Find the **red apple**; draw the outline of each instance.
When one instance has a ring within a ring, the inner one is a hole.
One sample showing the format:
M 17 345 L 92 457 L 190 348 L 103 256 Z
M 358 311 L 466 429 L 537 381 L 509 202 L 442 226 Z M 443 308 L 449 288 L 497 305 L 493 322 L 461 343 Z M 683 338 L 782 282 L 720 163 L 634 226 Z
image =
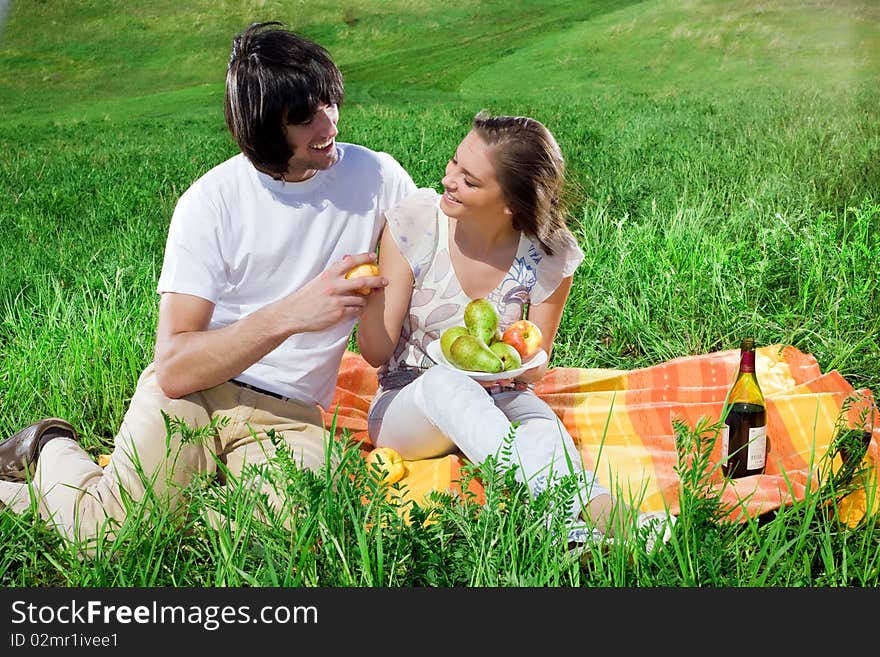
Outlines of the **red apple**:
M 541 349 L 543 337 L 540 328 L 532 322 L 523 318 L 513 323 L 506 329 L 502 335 L 502 341 L 514 347 L 519 353 L 523 363 L 529 360 Z

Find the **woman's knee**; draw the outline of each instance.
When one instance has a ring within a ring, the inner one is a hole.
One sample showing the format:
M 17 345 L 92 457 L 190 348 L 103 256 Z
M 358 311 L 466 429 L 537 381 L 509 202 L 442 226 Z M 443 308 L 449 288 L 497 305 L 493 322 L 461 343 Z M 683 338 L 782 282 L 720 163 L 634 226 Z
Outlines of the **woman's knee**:
M 475 407 L 480 408 L 489 405 L 494 406 L 494 402 L 484 387 L 465 373 L 442 366 L 435 366 L 428 370 L 414 382 L 414 399 L 425 404 L 439 404 L 444 407 L 471 408 Z
M 421 376 L 416 380 L 423 386 L 433 391 L 456 390 L 463 386 L 467 387 L 472 386 L 480 386 L 475 381 L 465 374 L 447 367 L 439 366 L 435 366 L 430 368 Z

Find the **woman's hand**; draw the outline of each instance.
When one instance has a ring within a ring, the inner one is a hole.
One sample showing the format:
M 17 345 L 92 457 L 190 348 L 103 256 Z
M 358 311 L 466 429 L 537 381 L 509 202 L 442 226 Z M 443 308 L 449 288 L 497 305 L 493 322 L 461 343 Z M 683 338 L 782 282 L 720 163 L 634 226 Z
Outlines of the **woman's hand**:
M 518 376 L 515 380 L 521 382 L 528 384 L 532 384 L 537 382 L 545 375 L 548 370 L 548 365 L 545 363 L 537 367 L 530 369 Z
M 499 385 L 503 386 L 508 385 L 512 385 L 516 381 L 512 378 L 506 379 L 487 381 L 483 381 L 477 380 L 477 384 L 478 383 L 485 388 L 492 388 Z

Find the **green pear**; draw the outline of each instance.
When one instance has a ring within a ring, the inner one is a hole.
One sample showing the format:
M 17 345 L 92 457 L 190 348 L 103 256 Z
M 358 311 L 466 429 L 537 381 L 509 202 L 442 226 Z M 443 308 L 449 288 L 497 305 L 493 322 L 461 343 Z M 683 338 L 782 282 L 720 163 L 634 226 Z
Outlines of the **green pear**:
M 503 371 L 513 370 L 522 366 L 522 360 L 520 355 L 516 348 L 509 344 L 504 342 L 494 342 L 489 348 L 502 360 Z
M 491 340 L 488 344 L 491 346 L 492 345 L 503 340 L 503 333 L 499 326 L 495 331 Z
M 469 334 L 467 328 L 463 326 L 453 326 L 446 329 L 441 335 L 440 340 L 441 350 L 445 358 L 451 362 L 450 349 L 453 341 L 460 336 Z
M 492 304 L 486 298 L 479 298 L 470 301 L 465 308 L 464 315 L 464 322 L 466 327 L 471 335 L 480 339 L 487 345 L 491 343 L 497 329 L 499 320 L 497 312 Z
M 483 341 L 470 334 L 457 337 L 451 344 L 449 360 L 456 368 L 471 371 L 497 373 L 502 371 L 502 360 Z

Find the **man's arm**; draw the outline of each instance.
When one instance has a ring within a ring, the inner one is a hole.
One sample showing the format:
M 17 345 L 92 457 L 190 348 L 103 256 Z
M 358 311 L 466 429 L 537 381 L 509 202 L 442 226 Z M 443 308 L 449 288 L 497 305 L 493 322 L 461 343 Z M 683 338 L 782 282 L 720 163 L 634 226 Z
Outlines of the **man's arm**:
M 384 287 L 388 281 L 381 276 L 345 279 L 344 274 L 353 266 L 375 260 L 374 254 L 365 253 L 346 257 L 334 264 L 300 289 L 225 327 L 209 330 L 208 326 L 214 307 L 213 302 L 191 295 L 168 292 L 161 295 L 155 351 L 155 363 L 159 385 L 168 397 L 176 398 L 218 385 L 236 376 L 274 349 L 290 336 L 298 333 L 321 330 L 345 319 L 360 316 L 367 299 L 354 291 L 365 285 L 376 288 Z

